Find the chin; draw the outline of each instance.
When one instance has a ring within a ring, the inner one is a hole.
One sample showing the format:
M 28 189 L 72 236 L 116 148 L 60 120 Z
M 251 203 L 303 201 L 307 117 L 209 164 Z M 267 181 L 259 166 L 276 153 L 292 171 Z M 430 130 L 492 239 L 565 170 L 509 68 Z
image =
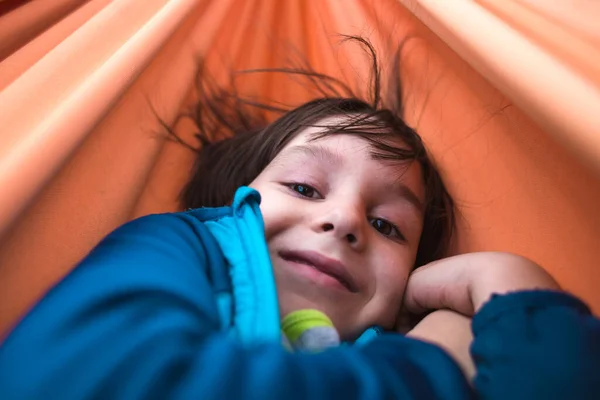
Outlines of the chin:
M 361 322 L 357 317 L 364 306 L 363 302 L 353 294 L 349 295 L 340 291 L 327 289 L 301 279 L 285 270 L 276 269 L 275 274 L 278 292 L 280 319 L 293 312 L 305 309 L 313 309 L 324 313 L 331 319 L 341 338 L 346 341 L 352 341 L 362 334 L 369 326 L 365 326 L 365 321 Z
M 332 316 L 328 307 L 324 307 L 322 303 L 308 299 L 300 295 L 296 295 L 295 293 L 287 293 L 283 295 L 279 295 L 279 303 L 280 313 L 281 319 L 293 312 L 305 309 L 314 309 L 320 311 L 324 313 L 333 320 Z
M 331 319 L 342 340 L 347 341 L 355 340 L 359 336 L 369 327 L 362 328 L 358 321 L 349 321 L 347 317 L 351 315 L 356 315 L 357 313 L 350 310 L 341 310 L 334 305 L 327 302 L 314 300 L 294 293 L 287 293 L 279 298 L 280 308 L 280 318 L 282 319 L 289 314 L 295 311 L 306 309 L 313 309 L 324 313 Z

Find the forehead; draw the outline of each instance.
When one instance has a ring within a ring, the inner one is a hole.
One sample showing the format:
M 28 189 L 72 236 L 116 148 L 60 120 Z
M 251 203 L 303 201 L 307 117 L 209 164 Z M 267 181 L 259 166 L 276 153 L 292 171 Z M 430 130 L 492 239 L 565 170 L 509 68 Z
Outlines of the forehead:
M 383 160 L 375 159 L 373 154 L 376 150 L 374 145 L 358 134 L 353 133 L 335 132 L 336 125 L 341 129 L 350 123 L 352 119 L 362 117 L 361 113 L 350 116 L 344 115 L 333 116 L 327 117 L 319 121 L 312 126 L 307 127 L 302 130 L 281 150 L 280 154 L 286 155 L 299 149 L 304 150 L 311 149 L 307 155 L 317 156 L 321 158 L 326 158 L 330 156 L 337 160 L 348 158 L 359 158 L 369 160 L 383 168 L 387 168 L 391 171 L 405 170 L 410 161 L 406 160 Z M 406 143 L 400 137 L 393 139 L 386 139 L 386 144 L 392 147 L 399 148 L 407 148 Z M 334 127 L 334 130 L 330 130 L 328 134 L 324 135 L 330 127 Z
M 425 196 L 425 189 L 422 179 L 420 164 L 403 160 L 392 161 L 375 159 L 372 154 L 374 149 L 365 139 L 357 135 L 344 133 L 333 133 L 316 139 L 315 137 L 327 127 L 346 124 L 349 118 L 345 116 L 334 116 L 322 120 L 313 126 L 308 127 L 303 130 L 286 145 L 278 155 L 276 163 L 295 162 L 316 162 L 328 168 L 335 169 L 349 175 L 362 176 L 366 175 L 372 179 L 389 186 L 403 183 L 415 194 L 417 199 L 422 202 Z M 396 142 L 389 142 L 391 146 L 404 147 L 407 146 L 399 137 Z

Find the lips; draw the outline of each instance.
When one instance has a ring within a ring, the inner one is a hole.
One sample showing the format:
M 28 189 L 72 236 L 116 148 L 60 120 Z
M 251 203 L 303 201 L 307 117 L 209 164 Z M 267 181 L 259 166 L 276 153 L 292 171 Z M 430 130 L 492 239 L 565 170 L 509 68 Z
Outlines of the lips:
M 335 279 L 350 292 L 354 293 L 358 293 L 358 285 L 345 266 L 341 262 L 324 256 L 318 253 L 310 251 L 291 251 L 287 250 L 279 252 L 280 257 L 287 261 L 304 264 L 314 268 L 322 273 Z

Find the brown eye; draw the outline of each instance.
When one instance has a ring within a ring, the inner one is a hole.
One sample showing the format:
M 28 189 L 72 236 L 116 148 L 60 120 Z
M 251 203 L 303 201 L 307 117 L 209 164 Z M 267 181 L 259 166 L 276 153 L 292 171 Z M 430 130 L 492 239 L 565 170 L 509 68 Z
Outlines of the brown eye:
M 384 220 L 380 219 L 372 219 L 371 222 L 372 226 L 379 232 L 386 236 L 389 236 L 393 231 L 393 227 L 391 224 Z
M 373 218 L 369 220 L 371 224 L 378 232 L 387 237 L 399 239 L 404 241 L 405 239 L 396 226 L 389 222 L 383 219 L 377 218 Z
M 305 184 L 291 184 L 290 187 L 291 189 L 299 194 L 304 197 L 310 198 L 314 198 L 318 197 L 318 194 L 316 190 L 310 186 Z

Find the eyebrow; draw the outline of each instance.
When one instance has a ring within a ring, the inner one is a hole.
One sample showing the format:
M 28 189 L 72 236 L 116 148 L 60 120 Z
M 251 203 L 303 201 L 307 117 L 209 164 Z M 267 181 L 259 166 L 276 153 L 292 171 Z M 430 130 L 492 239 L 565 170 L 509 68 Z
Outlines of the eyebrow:
M 296 154 L 303 154 L 336 166 L 340 166 L 344 163 L 343 158 L 340 154 L 322 146 L 316 145 L 298 145 L 285 150 L 283 155 L 286 157 Z M 406 184 L 399 182 L 394 182 L 387 187 L 387 190 L 407 200 L 418 212 L 423 213 L 424 211 L 424 204 L 416 194 Z
M 290 148 L 284 152 L 284 156 L 290 156 L 296 154 L 300 154 L 308 156 L 335 166 L 339 166 L 343 164 L 343 158 L 340 154 L 329 149 L 325 147 L 317 145 L 298 145 Z
M 390 190 L 396 193 L 401 197 L 404 198 L 421 213 L 425 212 L 424 211 L 424 204 L 416 194 L 406 185 L 400 182 L 395 182 L 394 184 L 390 185 L 389 190 Z

